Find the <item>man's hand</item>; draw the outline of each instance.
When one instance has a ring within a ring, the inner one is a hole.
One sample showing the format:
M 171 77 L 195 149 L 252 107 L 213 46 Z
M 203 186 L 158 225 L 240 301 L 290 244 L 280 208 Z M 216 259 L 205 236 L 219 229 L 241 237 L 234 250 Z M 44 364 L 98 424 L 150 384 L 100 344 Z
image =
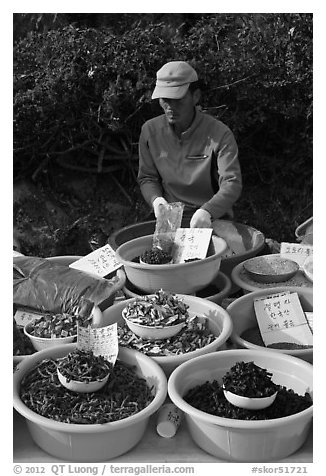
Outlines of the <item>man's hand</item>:
M 190 228 L 211 228 L 212 226 L 211 221 L 211 217 L 210 213 L 203 209 L 198 209 L 193 215 L 190 222 Z
M 162 205 L 164 206 L 168 204 L 168 202 L 162 197 L 156 197 L 152 203 L 154 214 L 157 219 L 160 213 L 160 206 Z

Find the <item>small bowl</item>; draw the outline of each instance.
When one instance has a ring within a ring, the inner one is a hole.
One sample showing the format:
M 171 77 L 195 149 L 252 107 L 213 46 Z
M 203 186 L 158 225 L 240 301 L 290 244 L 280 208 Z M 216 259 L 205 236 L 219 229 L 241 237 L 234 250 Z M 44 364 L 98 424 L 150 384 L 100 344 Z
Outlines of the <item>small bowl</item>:
M 276 283 L 286 281 L 293 277 L 299 271 L 299 265 L 295 261 L 285 258 L 277 254 L 273 254 L 269 255 L 265 255 L 252 258 L 243 262 L 243 266 L 244 268 L 251 278 L 258 282 L 265 283 Z
M 241 396 L 229 391 L 223 389 L 224 394 L 226 398 L 229 402 L 235 406 L 246 409 L 253 410 L 257 410 L 266 408 L 270 406 L 274 401 L 276 397 L 278 392 L 276 392 L 270 396 L 266 397 L 262 397 L 254 398 L 249 397 Z
M 102 379 L 87 382 L 83 382 L 75 380 L 70 380 L 68 381 L 66 377 L 61 373 L 59 369 L 57 369 L 57 373 L 59 381 L 63 386 L 69 390 L 80 393 L 88 393 L 95 392 L 101 389 L 105 385 L 109 378 L 111 372 L 108 372 L 107 376 Z
M 75 335 L 65 337 L 55 338 L 44 338 L 33 336 L 30 332 L 33 326 L 33 321 L 29 323 L 24 327 L 24 332 L 26 336 L 30 339 L 35 349 L 35 350 L 39 351 L 47 348 L 56 346 L 64 344 L 69 344 L 73 342 L 76 337 L 77 339 L 77 334 Z
M 185 325 L 184 321 L 175 325 L 172 325 L 160 327 L 148 326 L 133 322 L 128 319 L 125 315 L 125 311 L 126 310 L 122 311 L 122 315 L 127 325 L 132 332 L 139 337 L 150 340 L 167 339 L 172 337 L 179 333 Z

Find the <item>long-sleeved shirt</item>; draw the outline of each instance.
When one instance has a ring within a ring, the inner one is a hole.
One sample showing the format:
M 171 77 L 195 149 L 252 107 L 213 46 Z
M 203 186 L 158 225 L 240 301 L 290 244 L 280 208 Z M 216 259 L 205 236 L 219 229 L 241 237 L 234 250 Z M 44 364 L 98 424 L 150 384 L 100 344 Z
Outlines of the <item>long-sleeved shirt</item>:
M 149 120 L 143 125 L 139 141 L 139 162 L 138 181 L 143 197 L 150 206 L 156 197 L 162 196 L 169 202 L 183 202 L 186 210 L 194 210 L 201 208 L 207 210 L 214 220 L 226 214 L 232 215 L 232 207 L 241 194 L 242 186 L 241 170 L 238 158 L 238 148 L 234 137 L 230 129 L 222 122 L 203 112 L 196 110 L 195 117 L 190 127 L 178 137 L 168 122 L 164 114 Z

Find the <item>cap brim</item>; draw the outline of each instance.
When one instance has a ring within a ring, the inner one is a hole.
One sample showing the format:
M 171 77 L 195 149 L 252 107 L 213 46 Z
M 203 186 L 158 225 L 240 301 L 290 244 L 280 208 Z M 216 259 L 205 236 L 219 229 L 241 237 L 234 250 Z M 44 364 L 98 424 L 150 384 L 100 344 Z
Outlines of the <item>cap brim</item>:
M 177 99 L 181 99 L 187 92 L 190 83 L 189 83 L 179 86 L 168 86 L 170 87 L 162 86 L 156 86 L 154 90 L 152 95 L 152 99 L 162 98 Z

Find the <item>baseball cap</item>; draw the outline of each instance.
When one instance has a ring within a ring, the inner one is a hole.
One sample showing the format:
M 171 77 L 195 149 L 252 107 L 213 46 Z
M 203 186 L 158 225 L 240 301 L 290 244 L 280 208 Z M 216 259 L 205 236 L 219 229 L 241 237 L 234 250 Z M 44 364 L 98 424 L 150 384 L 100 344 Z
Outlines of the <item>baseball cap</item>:
M 162 98 L 179 99 L 183 97 L 186 93 L 190 83 L 198 80 L 197 74 L 190 64 L 184 61 L 173 61 L 165 64 L 157 73 L 156 85 L 152 95 L 152 99 Z

